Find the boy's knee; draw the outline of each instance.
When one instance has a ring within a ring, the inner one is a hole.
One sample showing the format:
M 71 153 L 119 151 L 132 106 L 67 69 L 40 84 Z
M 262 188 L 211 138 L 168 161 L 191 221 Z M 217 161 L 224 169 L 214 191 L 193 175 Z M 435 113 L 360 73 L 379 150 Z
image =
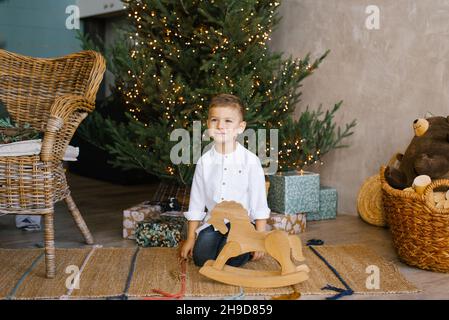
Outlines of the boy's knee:
M 251 254 L 250 253 L 246 253 L 235 257 L 234 257 L 230 259 L 226 262 L 227 265 L 235 267 L 240 267 L 247 263 L 251 258 Z
M 208 259 L 209 261 L 208 257 L 201 256 L 197 254 L 194 253 L 193 256 L 193 261 L 196 266 L 201 267 L 205 264 Z
M 193 259 L 195 266 L 200 267 L 202 267 L 204 265 L 205 261 L 201 260 Z
M 216 257 L 216 252 L 206 252 L 209 250 L 202 251 L 193 249 L 193 261 L 196 266 L 201 267 L 209 260 L 214 260 Z

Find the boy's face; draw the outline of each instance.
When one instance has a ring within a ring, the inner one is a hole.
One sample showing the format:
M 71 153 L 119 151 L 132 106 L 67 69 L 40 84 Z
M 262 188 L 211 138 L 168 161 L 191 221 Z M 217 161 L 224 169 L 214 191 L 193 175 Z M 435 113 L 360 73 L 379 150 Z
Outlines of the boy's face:
M 218 106 L 220 107 L 214 107 L 209 110 L 209 114 L 207 123 L 209 131 L 208 130 L 209 135 L 213 138 L 215 142 L 224 144 L 227 143 L 233 143 L 238 135 L 244 131 L 246 126 L 246 122 L 242 120 L 240 112 L 236 107 L 222 106 L 224 107 Z

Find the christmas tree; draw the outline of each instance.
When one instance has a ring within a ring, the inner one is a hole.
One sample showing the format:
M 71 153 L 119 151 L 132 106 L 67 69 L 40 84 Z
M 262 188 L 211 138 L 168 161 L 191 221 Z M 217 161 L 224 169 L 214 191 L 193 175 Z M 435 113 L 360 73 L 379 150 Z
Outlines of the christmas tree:
M 319 109 L 315 111 L 305 110 L 297 121 L 292 119 L 295 107 L 300 100 L 301 81 L 316 70 L 328 52 L 312 61 L 309 55 L 301 59 L 283 58 L 281 53 L 270 51 L 267 45 L 270 35 L 280 20 L 278 13 L 279 2 L 267 0 L 214 1 L 188 0 L 126 0 L 130 29 L 127 33 L 127 41 L 120 41 L 120 49 L 113 51 L 110 60 L 116 79 L 115 96 L 122 100 L 129 120 L 121 123 L 95 116 L 85 124 L 91 127 L 93 120 L 112 141 L 103 146 L 114 156 L 113 164 L 126 169 L 138 168 L 162 178 L 173 179 L 184 184 L 190 184 L 194 171 L 193 158 L 190 164 L 173 164 L 170 158 L 170 151 L 179 141 L 170 141 L 170 134 L 174 129 L 183 128 L 192 132 L 194 121 L 200 121 L 202 130 L 206 130 L 207 110 L 208 102 L 213 95 L 220 93 L 230 93 L 240 97 L 246 109 L 247 129 L 279 129 L 279 148 L 278 169 L 282 171 L 300 169 L 312 163 L 321 162 L 321 157 L 334 148 L 343 147 L 342 141 L 351 134 L 356 121 L 345 125 L 343 131 L 333 123 L 334 114 L 341 107 L 341 101 L 324 113 Z M 269 153 L 270 141 L 262 147 Z M 201 148 L 210 142 L 202 142 Z M 95 134 L 91 129 L 93 140 Z

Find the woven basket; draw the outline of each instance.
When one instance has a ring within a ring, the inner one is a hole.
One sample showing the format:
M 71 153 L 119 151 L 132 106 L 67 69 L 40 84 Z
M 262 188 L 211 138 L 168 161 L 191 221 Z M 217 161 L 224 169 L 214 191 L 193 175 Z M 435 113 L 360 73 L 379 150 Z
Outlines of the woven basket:
M 433 181 L 425 190 L 423 195 L 404 191 L 392 188 L 386 181 L 384 175 L 386 167 L 380 168 L 380 177 L 382 185 L 382 192 L 385 217 L 391 231 L 393 240 L 393 244 L 398 255 L 401 260 L 410 265 L 423 269 L 441 272 L 449 272 L 449 209 L 439 209 L 435 207 L 433 200 L 433 190 L 440 187 L 449 187 L 449 179 L 442 179 Z
M 358 212 L 361 218 L 366 222 L 372 225 L 382 227 L 386 226 L 386 222 L 384 216 L 384 212 L 382 201 L 382 197 L 381 182 L 378 175 L 374 175 L 365 180 L 365 181 L 361 187 L 357 199 L 357 206 Z

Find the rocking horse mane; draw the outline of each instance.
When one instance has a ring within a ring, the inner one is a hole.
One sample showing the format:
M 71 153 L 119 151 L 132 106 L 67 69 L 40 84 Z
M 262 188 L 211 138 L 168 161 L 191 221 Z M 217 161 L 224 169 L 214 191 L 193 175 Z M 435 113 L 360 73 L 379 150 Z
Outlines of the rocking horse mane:
M 245 208 L 241 204 L 234 201 L 223 201 L 215 206 L 211 213 L 211 218 L 220 219 L 228 219 L 229 221 L 236 220 L 244 220 L 250 222 L 248 214 Z

